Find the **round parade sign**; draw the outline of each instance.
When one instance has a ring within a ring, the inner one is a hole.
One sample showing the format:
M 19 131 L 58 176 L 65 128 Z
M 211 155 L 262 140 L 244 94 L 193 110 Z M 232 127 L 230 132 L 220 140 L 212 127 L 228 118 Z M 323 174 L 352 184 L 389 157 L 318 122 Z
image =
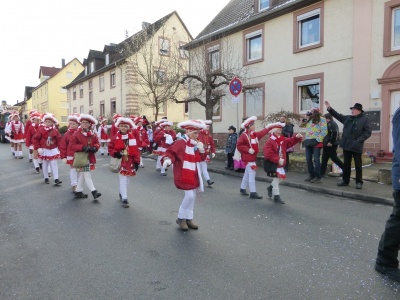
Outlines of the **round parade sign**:
M 241 80 L 237 77 L 235 77 L 230 81 L 229 85 L 229 89 L 230 93 L 234 96 L 238 96 L 241 92 L 242 90 L 242 84 Z

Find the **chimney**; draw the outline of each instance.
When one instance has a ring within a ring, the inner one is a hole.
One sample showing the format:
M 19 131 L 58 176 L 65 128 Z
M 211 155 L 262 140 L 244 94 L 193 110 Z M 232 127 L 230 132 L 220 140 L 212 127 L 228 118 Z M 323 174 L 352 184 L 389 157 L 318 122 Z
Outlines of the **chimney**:
M 65 59 L 62 59 L 62 68 L 66 67 L 65 66 Z
M 142 22 L 142 30 L 144 30 L 152 24 L 147 22 Z

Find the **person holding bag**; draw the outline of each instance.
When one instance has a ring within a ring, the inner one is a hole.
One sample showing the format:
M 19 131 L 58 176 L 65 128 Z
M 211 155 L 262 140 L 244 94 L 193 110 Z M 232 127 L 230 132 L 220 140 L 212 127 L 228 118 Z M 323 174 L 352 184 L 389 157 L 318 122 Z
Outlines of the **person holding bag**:
M 93 116 L 85 114 L 81 114 L 78 119 L 81 127 L 71 136 L 70 143 L 70 147 L 74 155 L 74 160 L 72 164 L 76 169 L 76 171 L 80 173 L 78 177 L 78 183 L 75 192 L 75 198 L 86 198 L 89 196 L 83 193 L 83 183 L 85 182 L 87 186 L 90 190 L 95 202 L 102 195 L 95 188 L 92 180 L 90 171 L 95 170 L 96 159 L 95 154 L 99 149 L 100 145 L 94 126 L 97 125 L 97 120 Z M 86 156 L 87 158 L 85 165 L 77 164 L 77 160 L 81 160 L 78 156 L 82 156 L 83 160 Z
M 108 153 L 114 158 L 121 159 L 121 162 L 119 170 L 119 195 L 123 208 L 129 208 L 129 203 L 127 197 L 127 191 L 130 180 L 131 177 L 136 175 L 140 161 L 140 153 L 138 143 L 140 143 L 140 139 L 138 131 L 132 129 L 136 126 L 130 118 L 121 118 L 123 117 L 117 119 L 115 125 L 119 130 L 110 141 L 108 145 Z
M 281 128 L 286 125 L 283 123 L 272 123 L 268 125 L 260 131 L 256 132 L 255 129 L 255 122 L 257 119 L 256 115 L 248 118 L 241 124 L 241 128 L 246 129 L 240 136 L 237 143 L 237 148 L 240 153 L 242 160 L 246 163 L 245 172 L 241 183 L 240 190 L 240 195 L 249 195 L 246 190 L 248 184 L 249 185 L 250 193 L 249 199 L 261 199 L 262 197 L 257 194 L 256 190 L 255 179 L 257 167 L 256 163 L 257 155 L 259 151 L 258 141 L 274 128 Z
M 282 134 L 282 128 L 276 128 L 271 131 L 271 135 L 268 141 L 264 145 L 263 149 L 264 159 L 264 169 L 269 177 L 273 178 L 271 185 L 267 189 L 269 198 L 273 198 L 275 203 L 285 204 L 285 202 L 281 199 L 279 189 L 279 185 L 282 180 L 286 179 L 286 173 L 284 168 L 286 163 L 286 157 L 287 149 L 301 142 L 303 137 L 299 132 L 295 137 L 286 138 Z M 267 166 L 275 165 L 275 170 L 270 170 Z
M 312 110 L 305 115 L 309 118 L 303 118 L 300 127 L 305 128 L 306 132 L 304 143 L 307 165 L 308 169 L 309 177 L 305 179 L 306 182 L 317 183 L 321 181 L 321 150 L 323 146 L 323 140 L 327 133 L 327 123 L 325 118 L 321 116 L 319 108 L 315 107 L 311 109 Z

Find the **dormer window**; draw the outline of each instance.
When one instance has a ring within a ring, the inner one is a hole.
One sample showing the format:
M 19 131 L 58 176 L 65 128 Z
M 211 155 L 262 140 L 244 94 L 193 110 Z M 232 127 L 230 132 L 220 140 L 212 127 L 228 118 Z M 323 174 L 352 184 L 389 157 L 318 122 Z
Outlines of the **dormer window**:
M 107 53 L 105 57 L 105 64 L 108 65 L 109 63 L 109 53 Z
M 94 62 L 93 60 L 91 63 L 90 61 L 90 73 L 94 72 L 95 71 L 95 67 Z
M 269 8 L 270 2 L 270 0 L 259 0 L 259 11 L 261 11 Z
M 160 55 L 167 55 L 165 56 L 169 55 L 169 40 L 163 38 L 159 38 L 159 51 Z

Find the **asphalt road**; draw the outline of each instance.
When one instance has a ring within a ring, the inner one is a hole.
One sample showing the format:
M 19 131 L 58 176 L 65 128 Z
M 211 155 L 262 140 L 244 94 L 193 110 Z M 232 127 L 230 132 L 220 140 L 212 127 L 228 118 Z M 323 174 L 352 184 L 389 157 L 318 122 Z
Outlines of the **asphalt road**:
M 60 177 L 63 181 L 62 186 L 45 185 L 41 175 L 34 174 L 26 157 L 22 160 L 12 159 L 7 145 L 0 144 L 0 299 L 245 299 L 400 299 L 400 284 L 384 278 L 373 269 L 378 242 L 391 208 L 332 196 L 328 196 L 288 187 L 281 187 L 281 195 L 286 201 L 286 205 L 277 205 L 268 199 L 252 200 L 239 194 L 240 178 L 211 174 L 215 182 L 213 190 L 206 188 L 205 193 L 199 194 L 195 207 L 195 219 L 201 228 L 197 231 L 181 232 L 174 221 L 184 192 L 175 189 L 171 169 L 166 177 L 158 176 L 153 160 L 145 159 L 145 166 L 131 182 L 129 193 L 130 208 L 124 210 L 118 200 L 118 176 L 107 170 L 108 157 L 98 155 L 98 168 L 92 174 L 96 188 L 103 194 L 96 205 L 91 198 L 74 200 L 69 186 L 68 167 L 60 162 Z M 265 194 L 266 183 L 257 182 L 257 190 Z

